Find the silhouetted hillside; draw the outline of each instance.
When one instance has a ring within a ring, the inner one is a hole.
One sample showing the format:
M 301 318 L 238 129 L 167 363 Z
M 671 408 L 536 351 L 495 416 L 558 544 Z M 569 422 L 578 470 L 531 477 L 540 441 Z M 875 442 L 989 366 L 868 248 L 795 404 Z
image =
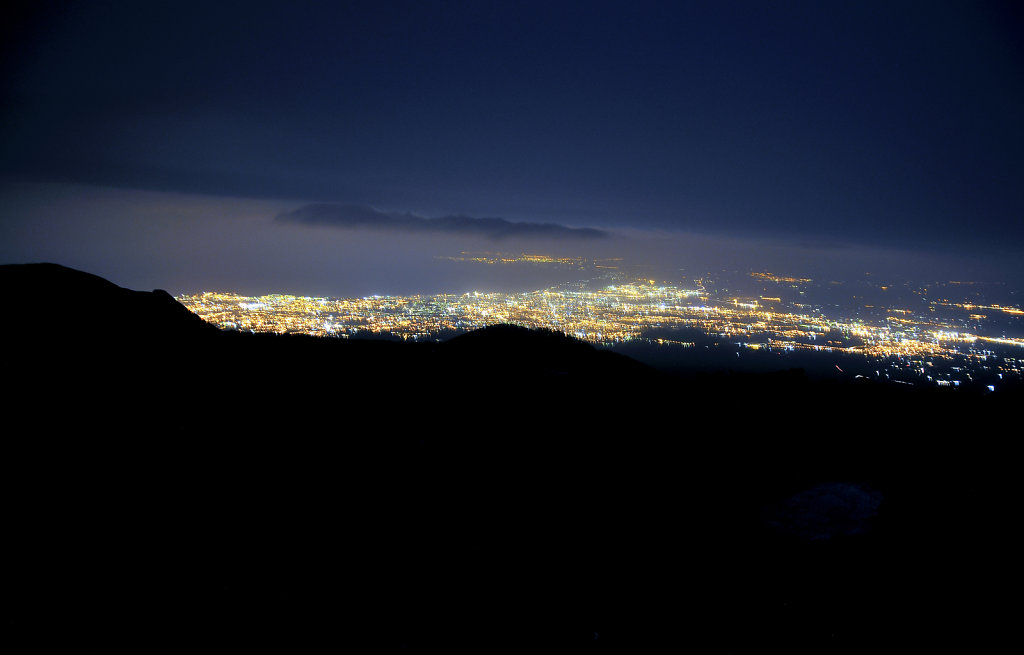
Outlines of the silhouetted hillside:
M 930 641 L 966 644 L 995 633 L 1009 613 L 988 582 L 1006 576 L 1015 493 L 1008 449 L 1016 435 L 1016 399 L 941 394 L 874 384 L 812 383 L 800 370 L 764 375 L 709 374 L 683 381 L 557 333 L 497 325 L 437 345 L 220 332 L 190 314 L 165 293 L 127 291 L 100 278 L 54 265 L 0 266 L 7 417 L 3 464 L 9 511 L 5 632 L 42 651 L 68 646 L 109 651 L 322 650 L 465 652 L 697 650 L 703 652 L 863 652 L 883 643 L 919 649 Z
M 215 329 L 190 312 L 163 290 L 144 292 L 125 289 L 97 276 L 51 263 L 0 266 L 0 286 L 4 291 L 8 319 L 3 328 L 6 333 L 21 333 L 32 338 L 44 337 L 92 338 L 97 335 L 116 334 L 122 339 L 185 334 L 197 331 Z

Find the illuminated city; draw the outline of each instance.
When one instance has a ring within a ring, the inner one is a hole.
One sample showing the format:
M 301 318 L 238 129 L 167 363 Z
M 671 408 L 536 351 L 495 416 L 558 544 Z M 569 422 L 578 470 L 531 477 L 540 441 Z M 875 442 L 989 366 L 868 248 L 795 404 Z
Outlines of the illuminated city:
M 663 281 L 618 269 L 619 260 L 588 261 L 581 258 L 465 253 L 454 261 L 493 265 L 544 265 L 576 268 L 594 274 L 590 279 L 523 293 L 474 292 L 451 294 L 349 298 L 309 297 L 273 294 L 250 298 L 227 292 L 208 292 L 178 297 L 187 308 L 221 328 L 257 332 L 294 333 L 345 338 L 379 336 L 418 341 L 435 340 L 458 333 L 500 323 L 555 330 L 601 346 L 640 342 L 671 348 L 693 348 L 701 335 L 743 351 L 831 353 L 877 362 L 875 376 L 945 386 L 956 386 L 983 377 L 994 384 L 1008 375 L 1019 379 L 1024 355 L 1024 313 L 1019 306 L 969 300 L 980 293 L 952 294 L 976 286 L 958 281 L 921 286 L 866 283 L 854 285 L 758 272 L 744 274 L 723 272 Z

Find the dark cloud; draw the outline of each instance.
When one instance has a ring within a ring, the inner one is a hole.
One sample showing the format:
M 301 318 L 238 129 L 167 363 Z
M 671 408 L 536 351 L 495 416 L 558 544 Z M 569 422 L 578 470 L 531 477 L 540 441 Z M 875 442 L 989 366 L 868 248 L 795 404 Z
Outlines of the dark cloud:
M 178 193 L 305 203 L 346 199 L 383 208 L 415 208 L 424 216 L 444 216 L 450 211 L 522 221 L 587 225 L 614 231 L 613 238 L 628 228 L 812 243 L 806 253 L 838 252 L 814 241 L 848 243 L 853 249 L 890 248 L 951 257 L 1000 255 L 1020 274 L 1024 239 L 1024 122 L 1024 62 L 1019 55 L 1019 19 L 1006 2 L 930 3 L 926 21 L 917 2 L 656 3 L 656 8 L 598 1 L 581 13 L 573 3 L 435 3 L 359 1 L 315 3 L 300 12 L 284 1 L 239 3 L 17 0 L 6 4 L 0 34 L 0 174 L 10 178 Z M 508 226 L 453 217 L 410 228 L 408 217 L 387 216 L 385 237 L 400 234 L 503 234 Z M 515 227 L 514 233 L 554 236 L 552 228 Z M 133 247 L 119 234 L 108 235 L 126 249 Z
M 346 204 L 309 204 L 292 211 L 279 214 L 276 220 L 296 223 L 324 225 L 342 228 L 368 228 L 378 230 L 414 232 L 454 233 L 482 237 L 497 240 L 514 237 L 592 239 L 607 238 L 608 232 L 592 228 L 574 228 L 552 223 L 513 222 L 500 218 L 477 218 L 459 215 L 427 218 L 408 213 L 392 213 L 380 211 L 364 205 Z

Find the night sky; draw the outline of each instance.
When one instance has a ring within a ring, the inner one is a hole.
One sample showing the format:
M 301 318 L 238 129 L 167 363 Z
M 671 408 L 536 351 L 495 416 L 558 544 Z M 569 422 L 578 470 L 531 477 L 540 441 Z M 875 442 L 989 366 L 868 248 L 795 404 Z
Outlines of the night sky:
M 879 271 L 922 276 L 1024 279 L 1024 24 L 1015 2 L 540 2 L 25 3 L 4 19 L 0 76 L 0 259 L 5 263 L 47 260 L 89 270 L 132 288 L 350 294 L 469 289 L 474 272 L 440 267 L 434 257 L 471 249 L 650 258 L 670 269 L 722 266 L 802 268 L 833 277 Z M 288 220 L 321 203 L 339 203 L 336 220 Z

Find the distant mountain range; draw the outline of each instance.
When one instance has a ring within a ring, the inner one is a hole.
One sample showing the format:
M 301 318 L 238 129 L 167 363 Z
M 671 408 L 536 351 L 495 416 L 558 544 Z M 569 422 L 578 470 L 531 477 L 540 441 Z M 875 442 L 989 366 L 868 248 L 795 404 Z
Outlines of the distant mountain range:
M 42 650 L 65 646 L 132 652 L 213 649 L 493 652 L 687 649 L 712 652 L 862 652 L 884 642 L 914 648 L 937 642 L 966 645 L 996 634 L 1011 610 L 994 592 L 1009 573 L 1014 486 L 1009 454 L 1019 397 L 953 395 L 868 384 L 811 383 L 799 371 L 680 379 L 557 333 L 497 325 L 435 345 L 222 332 L 198 319 L 164 292 L 129 291 L 93 275 L 51 264 L 0 266 L 5 388 L 4 484 L 9 507 L 5 639 Z

